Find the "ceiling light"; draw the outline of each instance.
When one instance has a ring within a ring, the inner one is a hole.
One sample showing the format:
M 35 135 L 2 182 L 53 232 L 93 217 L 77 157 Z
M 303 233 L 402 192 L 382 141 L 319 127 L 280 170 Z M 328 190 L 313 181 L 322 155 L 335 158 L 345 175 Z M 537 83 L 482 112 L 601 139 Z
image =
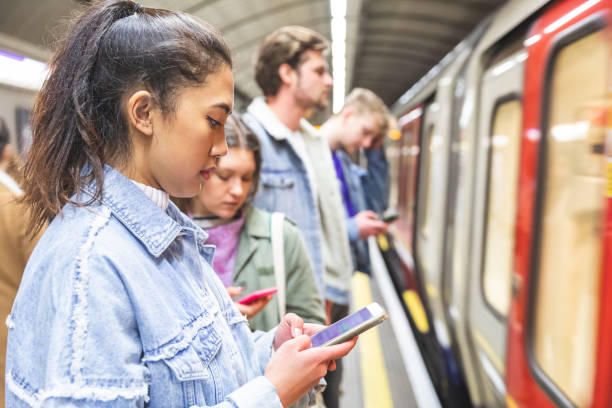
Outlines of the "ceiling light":
M 42 85 L 48 73 L 48 69 L 45 63 L 11 53 L 6 51 L 0 50 L 0 83 L 20 88 L 24 88 L 38 91 Z
M 330 0 L 331 18 L 332 48 L 332 73 L 334 82 L 333 89 L 333 110 L 335 114 L 342 109 L 344 103 L 346 70 L 346 16 L 347 4 L 346 0 Z

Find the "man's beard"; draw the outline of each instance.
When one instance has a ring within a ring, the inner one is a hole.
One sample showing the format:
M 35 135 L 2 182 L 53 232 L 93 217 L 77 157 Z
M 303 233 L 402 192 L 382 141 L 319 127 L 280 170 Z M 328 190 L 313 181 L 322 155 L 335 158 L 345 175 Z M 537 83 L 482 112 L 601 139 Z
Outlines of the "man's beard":
M 327 98 L 324 98 L 322 95 L 318 100 L 314 100 L 310 97 L 301 92 L 298 93 L 296 93 L 295 98 L 297 105 L 306 110 L 312 110 L 316 109 L 320 110 L 324 110 L 327 108 L 328 104 Z
M 312 109 L 325 110 L 328 105 L 328 99 L 323 92 L 319 95 L 319 98 L 315 100 L 309 95 L 308 90 L 303 88 L 301 81 L 298 80 L 298 86 L 294 95 L 295 100 L 298 106 L 299 106 L 305 110 L 314 110 Z

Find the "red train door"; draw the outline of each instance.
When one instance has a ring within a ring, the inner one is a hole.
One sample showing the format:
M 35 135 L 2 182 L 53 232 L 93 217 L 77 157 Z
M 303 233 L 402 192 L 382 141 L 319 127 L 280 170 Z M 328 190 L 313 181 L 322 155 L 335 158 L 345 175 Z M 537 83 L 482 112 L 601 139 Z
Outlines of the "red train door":
M 609 258 L 611 253 L 612 204 L 610 187 L 611 137 L 606 135 L 611 124 L 608 120 L 611 70 L 610 57 L 611 39 L 609 26 L 612 0 L 567 0 L 550 5 L 535 23 L 525 43 L 529 55 L 526 61 L 524 104 L 518 198 L 513 295 L 508 327 L 507 376 L 507 404 L 511 407 L 612 407 L 611 391 L 612 353 L 612 264 Z

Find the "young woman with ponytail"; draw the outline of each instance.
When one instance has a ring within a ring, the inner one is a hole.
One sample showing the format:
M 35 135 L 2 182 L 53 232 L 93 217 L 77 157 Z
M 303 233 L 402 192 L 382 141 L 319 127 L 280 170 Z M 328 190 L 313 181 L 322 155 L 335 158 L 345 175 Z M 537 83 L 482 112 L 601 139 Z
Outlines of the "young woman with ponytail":
M 218 158 L 227 152 L 223 127 L 233 107 L 233 83 L 230 52 L 222 37 L 213 28 L 183 13 L 141 7 L 130 1 L 95 2 L 78 20 L 50 62 L 50 72 L 35 104 L 33 120 L 33 142 L 25 168 L 24 202 L 30 206 L 32 233 L 50 222 L 29 260 L 7 324 L 9 328 L 6 373 L 6 405 L 10 407 L 202 407 L 277 407 L 293 404 L 319 381 L 336 359 L 350 352 L 355 340 L 339 345 L 311 350 L 309 335 L 320 329 L 289 313 L 275 331 L 252 333 L 209 265 L 214 249 L 206 245 L 206 234 L 169 202 L 167 196 L 190 197 L 199 193 L 201 181 L 209 179 Z

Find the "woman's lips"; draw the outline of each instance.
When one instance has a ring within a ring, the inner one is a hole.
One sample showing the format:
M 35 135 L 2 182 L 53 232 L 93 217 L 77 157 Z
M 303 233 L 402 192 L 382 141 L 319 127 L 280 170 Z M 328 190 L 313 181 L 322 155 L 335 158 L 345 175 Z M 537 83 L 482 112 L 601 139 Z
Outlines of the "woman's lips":
M 206 180 L 209 180 L 210 177 L 213 172 L 214 172 L 215 168 L 216 167 L 210 167 L 210 168 L 203 170 L 200 173 L 202 177 Z

